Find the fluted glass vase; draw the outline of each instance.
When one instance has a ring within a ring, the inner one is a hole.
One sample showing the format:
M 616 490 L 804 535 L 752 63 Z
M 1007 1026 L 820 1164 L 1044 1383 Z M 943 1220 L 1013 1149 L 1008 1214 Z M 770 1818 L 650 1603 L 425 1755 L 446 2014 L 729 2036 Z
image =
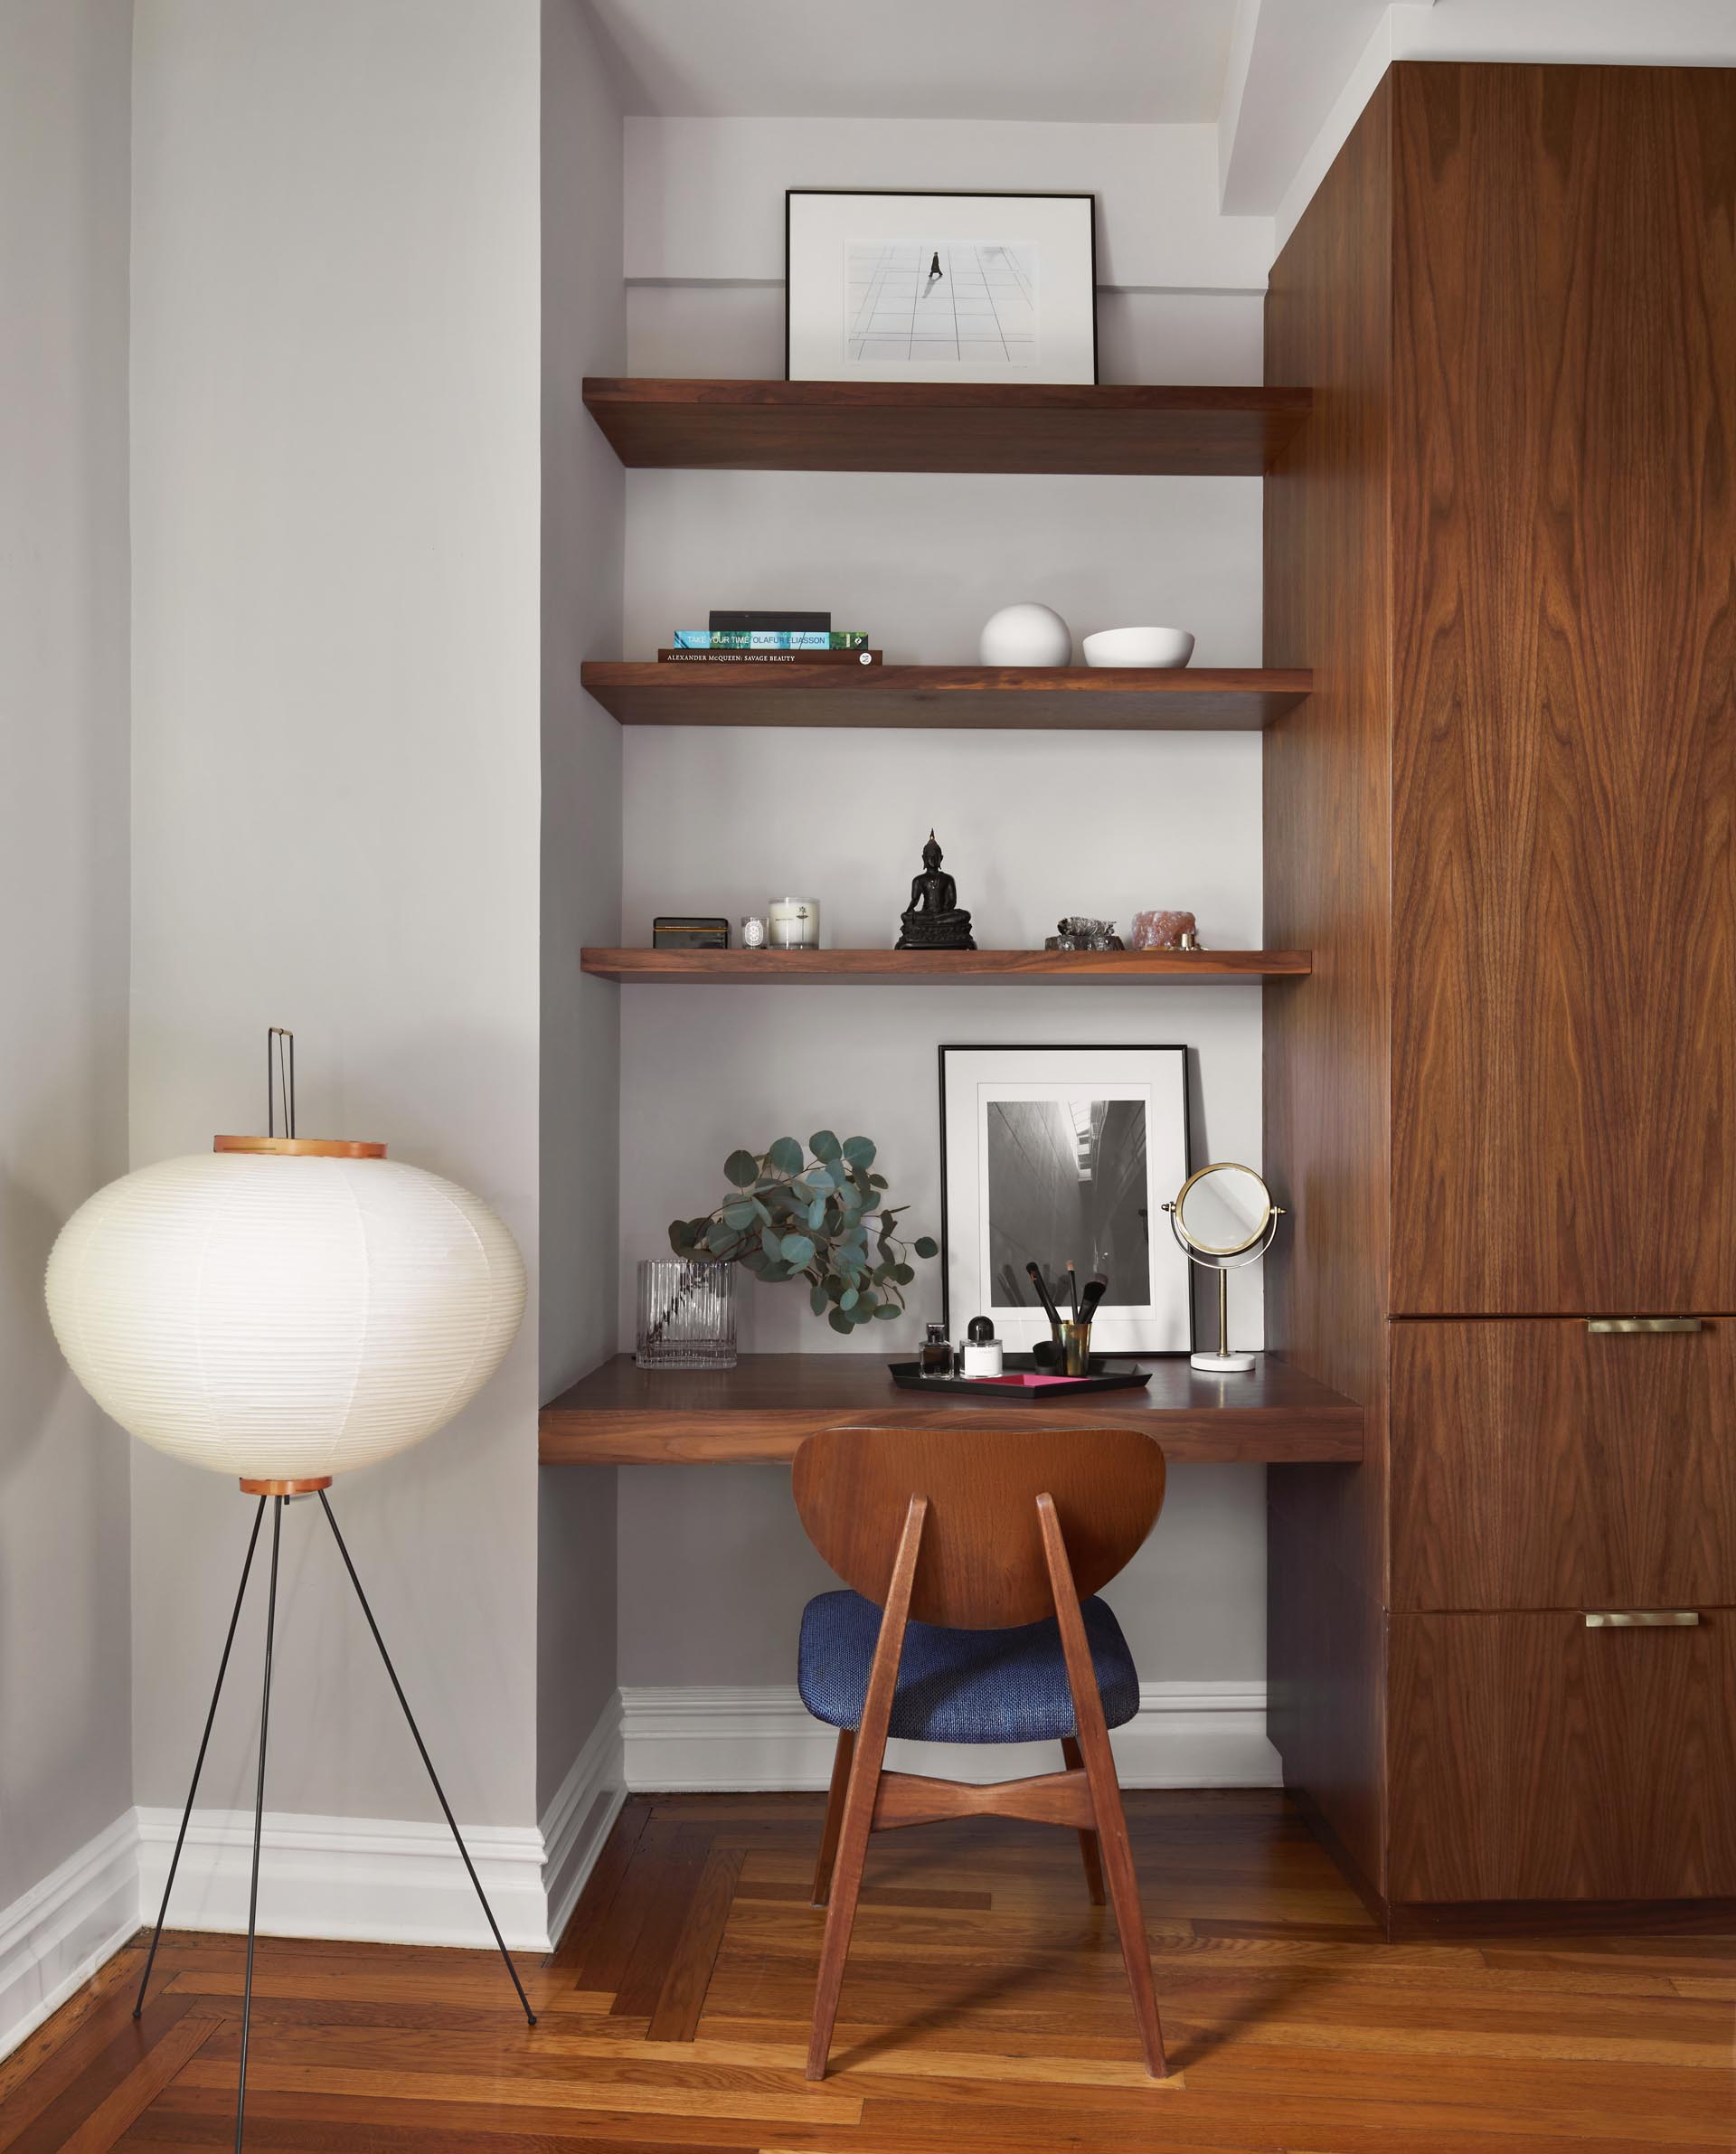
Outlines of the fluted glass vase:
M 637 1365 L 650 1369 L 730 1369 L 737 1364 L 733 1263 L 670 1258 L 640 1261 L 637 1270 Z

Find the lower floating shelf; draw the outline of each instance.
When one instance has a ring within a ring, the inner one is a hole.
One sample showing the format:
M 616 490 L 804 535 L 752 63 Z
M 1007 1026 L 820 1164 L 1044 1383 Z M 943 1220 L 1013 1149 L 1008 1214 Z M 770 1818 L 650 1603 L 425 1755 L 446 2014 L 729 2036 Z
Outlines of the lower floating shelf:
M 580 952 L 583 972 L 619 982 L 703 982 L 752 985 L 827 984 L 1014 984 L 1219 983 L 1306 977 L 1312 971 L 1310 951 L 1212 950 L 1194 952 L 1144 950 L 1057 952 L 1029 949 L 943 951 L 871 949 L 648 949 L 587 946 Z
M 1250 1374 L 1217 1377 L 1194 1373 L 1184 1356 L 1153 1360 L 1147 1390 L 1090 1394 L 1072 1402 L 1046 1395 L 1039 1405 L 956 1395 L 930 1403 L 894 1386 L 880 1355 L 824 1352 L 742 1356 L 735 1369 L 720 1372 L 644 1371 L 627 1355 L 616 1356 L 541 1410 L 539 1458 L 543 1465 L 662 1463 L 788 1462 L 806 1436 L 842 1422 L 872 1420 L 886 1425 L 965 1425 L 993 1415 L 1013 1425 L 1028 1414 L 1034 1423 L 1135 1426 L 1156 1439 L 1171 1462 L 1357 1463 L 1363 1456 L 1363 1408 L 1277 1357 L 1260 1354 Z

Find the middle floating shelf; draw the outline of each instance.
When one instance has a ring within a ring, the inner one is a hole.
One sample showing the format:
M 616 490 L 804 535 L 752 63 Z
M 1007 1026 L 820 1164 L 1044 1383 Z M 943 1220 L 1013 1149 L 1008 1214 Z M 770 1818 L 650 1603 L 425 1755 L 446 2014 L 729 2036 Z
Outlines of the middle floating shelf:
M 1167 950 L 1083 951 L 1064 953 L 1029 949 L 947 951 L 872 949 L 647 949 L 587 946 L 580 952 L 583 972 L 623 983 L 646 982 L 763 985 L 818 984 L 1014 984 L 1218 983 L 1305 977 L 1312 971 L 1309 951 L 1213 950 L 1188 953 Z
M 772 666 L 588 661 L 581 666 L 582 686 L 622 723 L 640 725 L 786 726 L 854 728 L 1261 731 L 1299 704 L 1312 690 L 1308 669 L 1064 667 L 1044 668 L 916 666 Z

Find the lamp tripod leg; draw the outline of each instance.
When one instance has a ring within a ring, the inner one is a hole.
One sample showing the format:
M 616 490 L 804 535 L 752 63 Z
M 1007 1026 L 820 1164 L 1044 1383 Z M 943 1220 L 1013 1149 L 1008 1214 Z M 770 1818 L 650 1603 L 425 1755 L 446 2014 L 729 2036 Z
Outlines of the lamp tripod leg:
M 197 1754 L 184 1814 L 175 1845 L 154 1933 L 133 2011 L 135 2020 L 141 2016 L 149 1980 L 165 1925 L 171 1894 L 185 1839 L 244 1600 L 267 1499 L 262 1496 L 258 1503 L 232 1614 L 225 1639 L 210 1706 Z
M 286 1497 L 274 1497 L 273 1528 L 265 1644 L 263 1683 L 242 2015 L 241 2028 L 235 2139 L 236 2154 L 242 2149 L 247 2067 L 257 1923 L 257 1915 L 277 1593 L 282 1516 Z
M 535 2026 L 536 2018 L 446 1796 L 400 1681 L 326 1493 L 321 1488 L 319 1497 L 346 1570 L 441 1808 L 529 2024 Z

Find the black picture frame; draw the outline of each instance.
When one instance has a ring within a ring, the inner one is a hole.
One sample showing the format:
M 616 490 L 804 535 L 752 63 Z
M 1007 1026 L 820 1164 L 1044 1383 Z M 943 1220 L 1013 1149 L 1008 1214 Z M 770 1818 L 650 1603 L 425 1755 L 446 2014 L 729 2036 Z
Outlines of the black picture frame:
M 944 1042 L 938 1047 L 938 1099 L 939 1121 L 941 1319 L 948 1338 L 952 1337 L 951 1287 L 951 1214 L 947 1103 L 947 1069 L 948 1053 L 1043 1053 L 1088 1054 L 1110 1052 L 1179 1053 L 1182 1057 L 1182 1129 L 1184 1160 L 1188 1174 L 1194 1170 L 1193 1102 L 1195 1051 L 1184 1043 L 1099 1042 L 1084 1043 L 1034 1041 L 1013 1042 Z M 1193 1273 L 1189 1265 L 1187 1298 L 1187 1346 L 1165 1349 L 1104 1348 L 1117 1359 L 1147 1360 L 1174 1359 L 1197 1350 L 1198 1334 Z
M 791 381 L 791 203 L 796 196 L 901 196 L 913 199 L 941 201 L 950 198 L 1088 203 L 1090 206 L 1089 228 L 1090 287 L 1091 386 L 1100 383 L 1099 339 L 1097 315 L 1098 260 L 1097 196 L 1094 190 L 1024 190 L 955 188 L 819 187 L 786 187 L 784 226 L 785 253 L 785 381 Z

